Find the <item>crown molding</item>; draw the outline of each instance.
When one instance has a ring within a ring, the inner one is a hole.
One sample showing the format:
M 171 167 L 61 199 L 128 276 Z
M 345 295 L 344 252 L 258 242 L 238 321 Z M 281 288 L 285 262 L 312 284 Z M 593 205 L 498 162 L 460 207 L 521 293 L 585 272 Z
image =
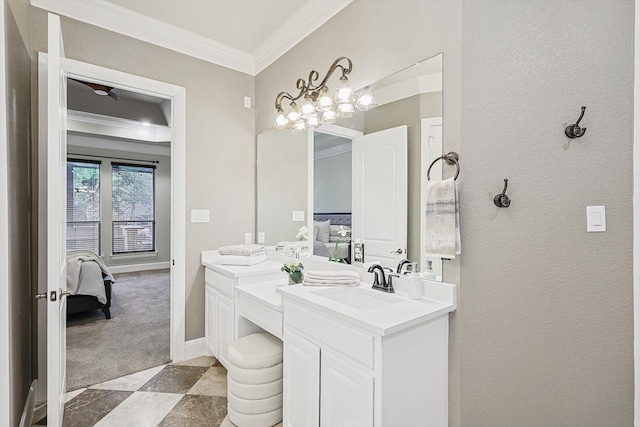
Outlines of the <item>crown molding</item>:
M 30 0 L 32 6 L 36 7 L 130 37 L 137 39 L 197 58 L 254 76 L 254 63 L 251 54 L 224 44 L 135 12 L 108 2 L 104 0 Z
M 378 106 L 393 102 L 416 95 L 425 93 L 438 92 L 442 91 L 442 73 L 436 73 L 434 74 L 420 76 L 404 80 L 388 86 L 373 90 L 373 94 Z
M 334 0 L 310 1 L 284 24 L 257 49 L 252 54 L 194 33 L 119 6 L 104 0 L 30 0 L 31 5 L 42 9 L 162 47 L 218 65 L 254 76 L 271 64 L 352 2 L 354 0 Z
M 252 54 L 255 66 L 255 74 L 258 74 L 270 65 L 305 38 L 351 3 L 354 0 L 324 0 L 322 1 L 310 1 L 306 4 L 284 24 L 268 38 Z
M 131 120 L 80 111 L 68 110 L 67 117 L 67 127 L 69 131 L 87 134 L 101 135 L 106 136 L 151 142 L 171 142 L 171 128 L 167 126 L 155 125 L 143 125 L 139 122 Z
M 171 149 L 168 147 L 162 147 L 146 144 L 117 140 L 105 139 L 95 135 L 75 134 L 71 133 L 68 137 L 68 145 L 69 151 L 73 151 L 73 147 L 82 147 L 103 150 L 153 155 L 162 156 L 171 156 Z M 82 156 L 82 153 L 71 153 L 70 157 Z

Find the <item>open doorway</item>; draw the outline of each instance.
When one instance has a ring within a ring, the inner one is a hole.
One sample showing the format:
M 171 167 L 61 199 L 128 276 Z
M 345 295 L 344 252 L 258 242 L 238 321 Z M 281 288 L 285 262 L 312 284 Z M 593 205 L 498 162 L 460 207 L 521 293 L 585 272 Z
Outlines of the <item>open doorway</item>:
M 170 360 L 181 361 L 185 356 L 185 333 L 184 329 L 185 307 L 185 205 L 186 103 L 185 88 L 73 60 L 63 59 L 62 68 L 68 77 L 83 81 L 95 82 L 122 90 L 165 99 L 170 101 L 170 181 L 171 192 L 169 213 L 170 245 L 170 269 L 168 273 L 170 282 Z M 53 387 L 48 400 L 42 393 L 50 388 L 47 367 L 63 378 L 60 384 L 64 384 L 65 370 L 63 366 L 66 359 L 66 346 L 52 353 L 47 351 L 47 337 L 51 332 L 47 325 L 47 308 L 43 305 L 39 305 L 39 339 L 38 374 L 41 384 L 38 401 L 51 400 L 58 385 Z M 40 133 L 46 136 L 40 139 L 41 148 L 39 165 L 45 173 L 41 174 L 39 188 L 47 188 L 47 181 L 56 174 L 65 175 L 66 163 L 52 169 L 46 168 L 55 152 L 48 148 L 46 124 L 40 121 Z M 50 208 L 46 192 L 39 195 L 39 204 L 48 208 L 40 210 L 41 214 L 39 218 L 40 238 L 46 240 L 47 234 L 47 224 L 58 224 L 66 230 L 66 218 L 59 218 L 66 213 Z M 55 105 L 45 102 L 47 94 L 46 56 L 39 55 L 39 70 L 46 70 L 39 77 L 40 117 L 58 117 Z M 50 251 L 46 248 L 39 248 L 39 291 L 46 291 L 48 285 L 46 261 Z M 66 331 L 60 331 L 62 343 L 66 338 Z M 64 363 L 59 368 L 58 359 Z M 66 110 L 60 117 L 66 117 Z M 114 138 L 109 144 L 115 144 Z M 66 120 L 59 121 L 66 125 Z M 56 342 L 55 336 L 51 341 Z
M 170 309 L 171 279 L 170 275 L 171 173 L 171 100 L 75 78 L 67 78 L 67 103 L 66 244 L 69 263 L 81 258 L 100 257 L 103 263 L 82 262 L 75 293 L 67 299 L 66 381 L 68 392 L 84 388 L 170 362 Z

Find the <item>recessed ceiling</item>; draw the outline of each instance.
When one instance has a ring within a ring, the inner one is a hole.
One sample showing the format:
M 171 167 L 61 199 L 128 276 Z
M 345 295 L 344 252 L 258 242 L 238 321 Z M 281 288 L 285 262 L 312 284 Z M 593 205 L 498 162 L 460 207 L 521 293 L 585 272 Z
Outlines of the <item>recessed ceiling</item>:
M 106 0 L 111 3 L 169 24 L 250 53 L 254 51 L 277 29 L 281 27 L 310 0 L 151 0 Z

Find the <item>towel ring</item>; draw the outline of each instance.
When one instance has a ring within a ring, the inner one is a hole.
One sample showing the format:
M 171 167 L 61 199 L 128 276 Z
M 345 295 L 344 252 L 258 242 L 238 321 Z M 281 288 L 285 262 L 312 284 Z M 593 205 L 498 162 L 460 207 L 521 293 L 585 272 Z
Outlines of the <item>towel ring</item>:
M 427 174 L 427 180 L 430 180 L 430 171 L 436 162 L 440 160 L 445 160 L 447 164 L 453 165 L 454 163 L 456 166 L 456 173 L 453 180 L 457 180 L 460 171 L 459 158 L 458 153 L 454 152 L 450 152 L 441 156 L 440 156 L 433 160 L 428 169 Z

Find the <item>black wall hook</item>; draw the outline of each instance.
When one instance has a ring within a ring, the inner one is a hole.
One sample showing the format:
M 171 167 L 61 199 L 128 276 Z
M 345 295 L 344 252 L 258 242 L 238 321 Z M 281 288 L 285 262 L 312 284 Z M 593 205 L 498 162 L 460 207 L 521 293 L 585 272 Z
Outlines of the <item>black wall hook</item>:
M 507 208 L 509 207 L 511 202 L 509 198 L 506 194 L 506 192 L 508 184 L 508 179 L 504 179 L 504 187 L 502 193 L 498 194 L 494 197 L 494 204 L 498 207 L 503 208 Z
M 576 123 L 567 127 L 565 131 L 566 136 L 572 139 L 582 137 L 585 133 L 588 128 L 580 128 L 579 124 L 583 117 L 585 112 L 586 106 L 582 106 L 581 109 L 582 110 L 579 118 Z

